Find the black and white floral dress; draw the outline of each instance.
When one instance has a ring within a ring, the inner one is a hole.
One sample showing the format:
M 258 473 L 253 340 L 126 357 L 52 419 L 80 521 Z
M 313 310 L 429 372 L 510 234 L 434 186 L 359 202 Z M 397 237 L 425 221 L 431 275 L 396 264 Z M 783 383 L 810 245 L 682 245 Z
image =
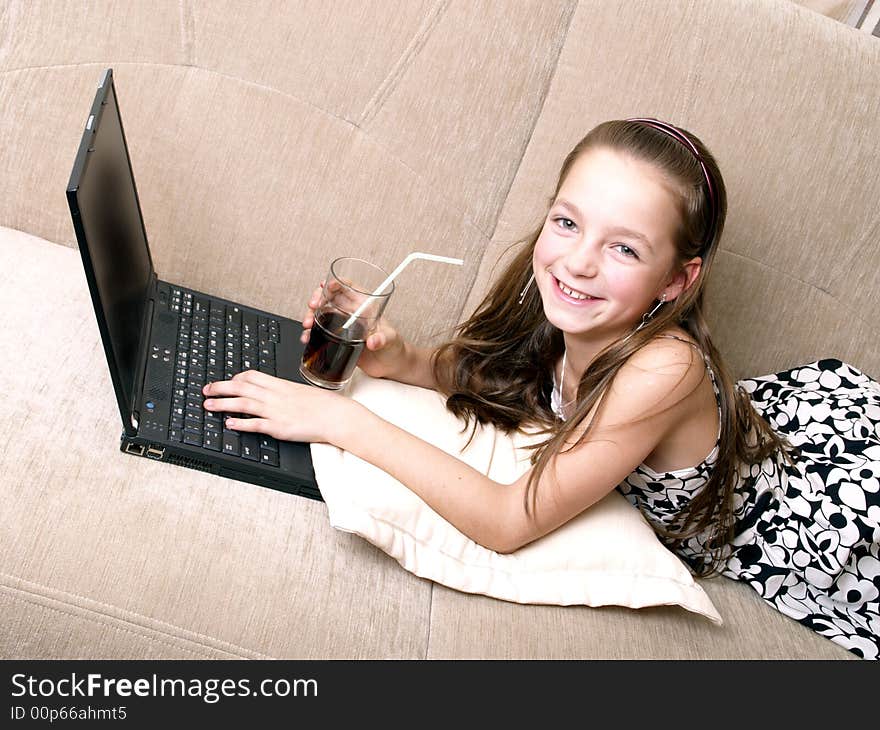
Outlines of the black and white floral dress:
M 742 467 L 735 500 L 735 538 L 726 550 L 723 575 L 749 583 L 770 605 L 863 658 L 880 659 L 880 383 L 839 360 L 827 359 L 781 372 L 741 381 L 737 384 L 749 394 L 754 406 L 774 430 L 798 448 L 794 464 L 771 457 L 761 464 Z M 707 481 L 717 455 L 718 445 L 698 466 L 660 474 L 641 464 L 617 489 L 653 524 L 665 527 Z M 696 536 L 677 548 L 677 553 L 693 567 L 703 564 L 707 537 Z M 707 359 L 707 366 L 717 395 L 714 373 Z

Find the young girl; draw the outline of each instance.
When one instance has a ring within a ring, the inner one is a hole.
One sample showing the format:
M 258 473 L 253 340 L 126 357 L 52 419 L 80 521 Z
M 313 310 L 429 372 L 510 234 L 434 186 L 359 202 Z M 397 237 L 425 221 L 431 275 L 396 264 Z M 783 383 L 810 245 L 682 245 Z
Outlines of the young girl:
M 369 375 L 437 389 L 447 396 L 447 408 L 468 422 L 494 424 L 508 431 L 538 423 L 549 437 L 532 456 L 532 469 L 512 485 L 496 483 L 452 456 L 398 428 L 341 394 L 249 372 L 204 387 L 206 409 L 252 415 L 227 421 L 229 427 L 296 441 L 329 442 L 362 458 L 398 479 L 468 537 L 487 548 L 508 553 L 554 530 L 617 488 L 640 509 L 664 542 L 702 576 L 714 572 L 748 582 L 771 605 L 859 655 L 876 659 L 880 650 L 880 616 L 878 612 L 880 521 L 880 385 L 851 367 L 832 359 L 734 384 L 710 338 L 703 314 L 704 290 L 726 217 L 726 189 L 713 156 L 695 135 L 656 119 L 605 122 L 590 132 L 565 159 L 544 227 L 527 241 L 488 296 L 450 342 L 432 350 L 412 347 L 385 321 L 369 339 L 358 365 Z M 312 295 L 303 323 L 307 340 L 320 289 Z

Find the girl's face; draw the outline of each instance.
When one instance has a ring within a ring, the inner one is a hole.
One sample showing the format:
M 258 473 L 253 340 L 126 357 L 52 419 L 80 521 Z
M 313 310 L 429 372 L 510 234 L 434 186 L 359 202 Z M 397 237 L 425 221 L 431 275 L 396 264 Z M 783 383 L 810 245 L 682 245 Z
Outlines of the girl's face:
M 534 250 L 533 263 L 535 278 L 548 320 L 567 334 L 592 340 L 609 341 L 631 331 L 664 293 L 669 303 L 699 274 L 700 258 L 678 267 L 674 237 L 681 223 L 676 196 L 658 169 L 650 164 L 607 148 L 596 148 L 585 153 L 573 164 L 549 212 Z

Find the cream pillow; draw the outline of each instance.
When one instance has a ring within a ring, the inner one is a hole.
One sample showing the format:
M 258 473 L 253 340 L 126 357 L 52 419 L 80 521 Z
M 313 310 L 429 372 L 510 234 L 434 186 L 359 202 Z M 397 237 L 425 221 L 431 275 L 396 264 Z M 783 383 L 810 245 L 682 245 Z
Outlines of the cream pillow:
M 383 471 L 353 455 L 328 444 L 313 444 L 311 449 L 317 481 L 328 508 L 332 527 L 359 535 L 397 560 L 407 571 L 449 587 L 519 603 L 598 606 L 619 605 L 634 608 L 658 605 L 678 605 L 720 624 L 722 619 L 706 593 L 694 580 L 684 563 L 662 545 L 642 515 L 615 491 L 562 527 L 511 554 L 500 554 L 479 545 L 453 527 L 410 490 Z M 520 448 L 530 437 L 519 435 L 511 437 L 492 427 L 480 428 L 470 445 L 462 451 L 470 431 L 462 433 L 462 423 L 446 410 L 443 397 L 435 391 L 370 377 L 357 370 L 347 393 L 382 418 L 456 456 L 500 483 L 511 483 L 529 468 L 529 451 Z

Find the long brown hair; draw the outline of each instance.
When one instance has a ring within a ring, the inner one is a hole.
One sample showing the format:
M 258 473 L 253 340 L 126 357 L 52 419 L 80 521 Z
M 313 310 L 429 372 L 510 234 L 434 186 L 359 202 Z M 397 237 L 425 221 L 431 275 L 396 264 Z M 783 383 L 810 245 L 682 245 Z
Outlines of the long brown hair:
M 530 287 L 521 305 L 518 300 L 533 271 L 532 257 L 540 228 L 515 245 L 521 248 L 471 317 L 456 328 L 456 336 L 434 352 L 433 366 L 435 377 L 446 397 L 446 408 L 469 424 L 493 424 L 508 432 L 537 423 L 550 438 L 536 446 L 530 460 L 534 466 L 525 489 L 525 513 L 535 512 L 537 480 L 595 406 L 597 417 L 602 407 L 602 398 L 627 359 L 665 330 L 675 325 L 689 333 L 710 360 L 719 390 L 720 430 L 717 459 L 706 484 L 678 514 L 669 529 L 653 526 L 673 549 L 688 538 L 710 530 L 704 565 L 691 567 L 703 576 L 721 570 L 724 546 L 733 539 L 735 523 L 733 498 L 740 464 L 757 464 L 773 454 L 785 454 L 788 447 L 753 408 L 747 394 L 738 389 L 711 339 L 704 315 L 704 286 L 712 267 L 726 218 L 726 189 L 715 158 L 696 136 L 679 128 L 695 144 L 712 179 L 716 207 L 714 217 L 703 170 L 693 152 L 668 134 L 639 122 L 614 120 L 595 127 L 574 148 L 563 162 L 552 201 L 556 197 L 571 167 L 585 152 L 602 146 L 655 165 L 678 192 L 681 226 L 675 241 L 680 265 L 699 255 L 703 262 L 696 281 L 641 329 L 610 344 L 589 364 L 578 386 L 575 412 L 561 424 L 550 407 L 551 374 L 564 349 L 563 333 L 546 319 L 537 286 Z M 572 448 L 589 438 L 589 425 Z

